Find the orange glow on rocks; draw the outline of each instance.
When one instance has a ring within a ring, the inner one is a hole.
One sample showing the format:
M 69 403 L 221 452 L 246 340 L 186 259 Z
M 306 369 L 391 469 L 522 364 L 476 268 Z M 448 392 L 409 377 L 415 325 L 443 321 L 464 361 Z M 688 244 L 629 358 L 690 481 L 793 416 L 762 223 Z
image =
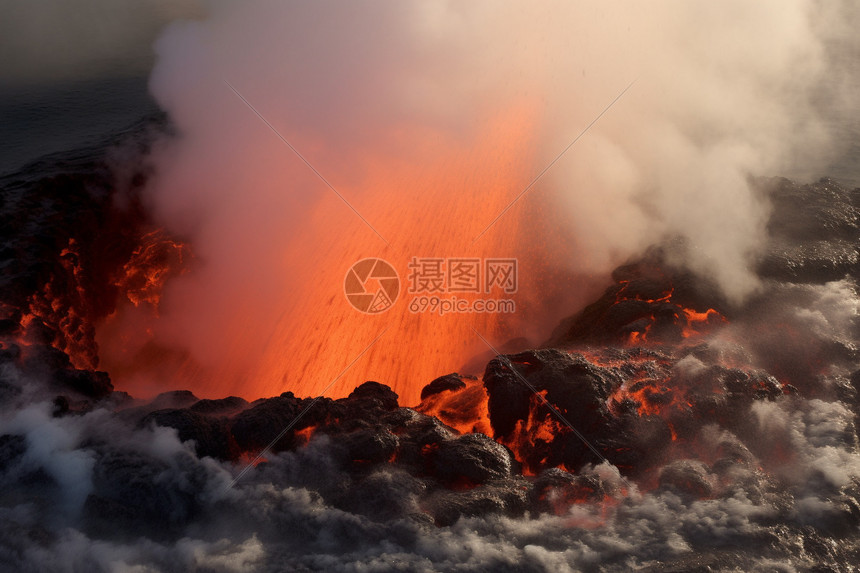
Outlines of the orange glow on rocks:
M 681 337 L 685 339 L 703 336 L 713 332 L 718 327 L 729 322 L 722 314 L 713 308 L 709 308 L 702 312 L 682 306 L 672 300 L 674 289 L 670 287 L 666 292 L 655 298 L 644 298 L 638 293 L 632 296 L 627 296 L 625 292 L 630 281 L 621 281 L 621 288 L 616 296 L 616 304 L 621 304 L 627 301 L 634 301 L 647 303 L 653 305 L 661 303 L 660 311 L 663 319 L 658 319 L 657 314 L 651 314 L 639 320 L 634 329 L 629 332 L 626 342 L 627 346 L 639 346 L 653 341 L 650 336 L 654 327 L 668 315 L 675 327 L 679 328 Z
M 543 406 L 544 402 L 539 396 L 533 395 L 530 399 L 528 419 L 518 421 L 514 430 L 507 440 L 499 440 L 512 451 L 517 460 L 523 463 L 523 475 L 537 475 L 540 471 L 549 467 L 547 463 L 550 453 L 550 445 L 556 437 L 569 431 L 548 409 Z M 547 392 L 541 390 L 540 394 L 545 397 Z
M 89 318 L 89 307 L 84 287 L 83 272 L 79 260 L 78 247 L 74 239 L 70 239 L 68 245 L 60 252 L 60 263 L 65 269 L 64 279 L 74 282 L 70 285 L 57 285 L 53 281 L 61 280 L 58 275 L 45 284 L 41 291 L 34 294 L 29 298 L 29 311 L 22 315 L 21 324 L 23 328 L 22 343 L 26 344 L 29 338 L 38 336 L 39 324 L 43 323 L 55 328 L 55 333 L 50 341 L 51 345 L 67 354 L 73 366 L 82 369 L 95 369 L 98 365 L 98 349 L 92 342 L 94 328 Z
M 424 414 L 437 417 L 440 421 L 453 428 L 462 434 L 478 432 L 488 435 L 492 435 L 489 419 L 486 391 L 480 379 L 474 378 L 465 380 L 466 387 L 460 390 L 446 391 L 431 395 L 424 399 L 415 409 Z
M 685 338 L 690 338 L 711 330 L 716 325 L 727 322 L 726 318 L 722 316 L 719 312 L 711 308 L 708 309 L 704 312 L 698 312 L 688 308 L 684 308 L 683 310 L 687 323 L 682 330 L 682 336 Z
M 308 443 L 313 436 L 318 426 L 316 425 L 311 425 L 294 432 L 295 439 L 298 443 L 303 445 Z
M 145 235 L 127 263 L 123 267 L 120 277 L 114 283 L 135 307 L 148 303 L 157 312 L 160 298 L 166 282 L 171 276 L 175 276 L 187 270 L 186 265 L 191 256 L 186 245 L 169 237 L 161 230 L 156 230 Z

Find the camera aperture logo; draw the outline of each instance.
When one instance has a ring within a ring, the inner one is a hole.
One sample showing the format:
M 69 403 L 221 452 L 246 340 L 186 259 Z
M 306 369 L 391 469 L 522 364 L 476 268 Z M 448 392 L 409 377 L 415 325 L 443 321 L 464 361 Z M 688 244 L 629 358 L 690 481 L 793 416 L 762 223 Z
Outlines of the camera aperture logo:
M 512 258 L 464 258 L 412 257 L 408 264 L 407 291 L 412 297 L 408 304 L 408 311 L 414 314 L 429 313 L 442 315 L 455 313 L 512 313 L 516 311 L 516 302 L 511 298 L 481 298 L 480 295 L 512 295 L 518 291 L 518 269 L 517 260 Z M 393 266 L 384 260 L 376 258 L 368 258 L 355 263 L 346 274 L 344 289 L 347 299 L 354 308 L 366 314 L 379 314 L 389 309 L 396 301 L 400 292 L 399 275 Z
M 357 262 L 348 270 L 344 282 L 344 291 L 347 299 L 354 308 L 366 314 L 378 314 L 386 311 L 394 304 L 398 297 L 400 290 L 400 282 L 398 274 L 392 265 L 382 259 L 374 258 L 367 258 Z

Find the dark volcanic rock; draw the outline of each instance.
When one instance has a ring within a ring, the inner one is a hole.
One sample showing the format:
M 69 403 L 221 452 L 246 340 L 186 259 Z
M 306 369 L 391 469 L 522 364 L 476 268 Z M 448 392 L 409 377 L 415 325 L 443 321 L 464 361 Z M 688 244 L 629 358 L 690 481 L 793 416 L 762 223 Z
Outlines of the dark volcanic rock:
M 396 464 L 416 474 L 429 475 L 434 471 L 433 461 L 434 453 L 442 442 L 457 439 L 457 434 L 435 417 L 429 417 L 409 409 L 402 408 L 401 412 L 408 413 L 408 418 L 401 418 L 389 427 L 397 434 L 399 446 L 396 456 Z
M 568 510 L 571 504 L 577 503 L 602 501 L 606 497 L 607 492 L 602 481 L 595 475 L 575 475 L 558 468 L 551 468 L 542 472 L 534 482 L 531 494 L 531 504 L 540 512 L 564 513 Z
M 203 399 L 191 405 L 189 409 L 194 412 L 206 415 L 232 415 L 248 407 L 249 403 L 245 399 L 234 396 L 216 400 L 208 399 Z
M 857 241 L 847 241 L 839 239 L 833 239 L 795 244 L 788 242 L 774 242 L 759 265 L 758 272 L 764 276 L 788 281 L 821 283 L 840 279 L 847 275 L 860 276 L 860 253 Z
M 657 415 L 637 415 L 632 411 L 623 413 L 618 420 L 607 429 L 607 433 L 600 438 L 598 442 L 603 455 L 626 474 L 637 474 L 663 462 L 672 441 L 672 430 L 666 420 Z
M 246 451 L 259 451 L 267 446 L 294 420 L 301 410 L 301 401 L 294 397 L 292 393 L 288 392 L 278 397 L 263 400 L 255 406 L 241 412 L 233 419 L 232 434 L 241 450 Z M 273 445 L 274 452 L 289 447 L 291 436 L 285 436 L 278 443 Z
M 109 398 L 123 414 L 127 419 L 138 422 L 146 416 L 160 410 L 173 410 L 189 408 L 200 400 L 189 390 L 177 390 L 161 393 L 151 400 L 143 403 L 132 398 L 128 394 L 113 392 Z
M 728 306 L 724 297 L 714 285 L 684 269 L 668 262 L 670 258 L 680 258 L 686 251 L 686 246 L 679 243 L 660 248 L 652 247 L 640 258 L 617 268 L 612 274 L 614 284 L 605 291 L 602 297 L 577 314 L 562 321 L 545 345 L 549 347 L 564 347 L 578 343 L 589 343 L 619 345 L 627 343 L 633 333 L 647 336 L 648 341 L 676 344 L 682 341 L 685 327 L 689 321 L 684 309 L 703 312 L 714 308 L 722 316 L 726 315 Z M 705 326 L 712 328 L 719 325 L 721 319 L 715 314 Z
M 474 433 L 461 436 L 457 439 L 445 441 L 440 444 L 434 455 L 434 475 L 447 483 L 482 484 L 491 480 L 510 476 L 515 468 L 516 462 L 508 449 L 483 434 Z
M 633 442 L 618 445 L 620 427 L 618 420 L 609 410 L 609 399 L 624 381 L 615 371 L 594 365 L 580 355 L 553 349 L 542 349 L 509 356 L 499 356 L 488 364 L 484 377 L 484 383 L 489 397 L 488 404 L 490 421 L 496 437 L 509 441 L 517 427 L 529 421 L 552 419 L 560 429 L 549 442 L 541 441 L 542 445 L 522 450 L 523 462 L 530 467 L 559 465 L 563 463 L 569 468 L 578 468 L 587 463 L 598 463 L 602 461 L 583 440 L 583 437 L 605 457 L 627 452 L 634 447 Z M 558 412 L 551 412 L 534 393 L 539 392 Z M 567 422 L 574 426 L 580 435 L 565 428 Z M 557 418 L 560 412 L 566 422 Z
M 190 390 L 176 390 L 158 394 L 148 405 L 148 407 L 155 410 L 177 408 L 185 408 L 190 406 L 200 400 Z
M 717 365 L 690 370 L 678 368 L 665 384 L 669 386 L 682 389 L 689 408 L 673 415 L 669 420 L 680 435 L 689 437 L 698 431 L 701 426 L 708 423 L 717 423 L 726 428 L 733 429 L 743 428 L 747 418 L 746 414 L 754 400 L 774 400 L 783 395 L 783 387 L 775 378 L 761 371 L 749 372 Z
M 831 179 L 825 178 L 809 185 L 801 185 L 782 178 L 759 181 L 760 186 L 766 190 L 772 202 L 773 209 L 768 225 L 770 237 L 768 248 L 758 266 L 758 272 L 763 276 L 787 281 L 819 283 L 840 279 L 847 275 L 860 278 L 860 189 L 849 190 Z
M 85 396 L 97 399 L 103 398 L 111 394 L 114 389 L 109 376 L 107 372 L 88 370 L 66 369 L 55 371 L 54 378 L 55 383 L 62 387 L 70 389 Z
M 420 399 L 423 401 L 428 397 L 445 391 L 462 389 L 466 387 L 466 384 L 462 381 L 462 377 L 458 373 L 453 373 L 437 378 L 423 388 L 420 395 Z
M 166 427 L 176 428 L 180 441 L 193 440 L 198 457 L 209 456 L 218 459 L 225 460 L 236 459 L 240 452 L 230 432 L 229 424 L 226 419 L 210 417 L 193 411 L 189 409 L 172 409 L 155 411 L 144 417 L 138 425 L 143 426 L 152 423 Z
M 396 451 L 399 443 L 397 436 L 383 427 L 358 430 L 337 436 L 336 442 L 338 449 L 344 450 L 346 459 L 351 463 L 360 465 L 371 464 L 377 464 L 389 461 Z
M 368 409 L 373 411 L 386 410 L 392 410 L 398 408 L 398 395 L 387 386 L 378 382 L 368 381 L 357 387 L 347 398 L 351 408 L 362 409 Z
M 160 130 L 166 118 L 147 118 L 123 133 L 92 147 L 54 154 L 27 165 L 13 173 L 0 175 L 0 286 L 0 301 L 27 313 L 33 300 L 47 302 L 27 328 L 28 336 L 42 344 L 57 342 L 62 349 L 70 346 L 96 359 L 94 324 L 114 311 L 119 293 L 115 279 L 150 228 L 149 216 L 138 194 L 152 167 L 141 159 Z M 121 170 L 106 150 L 121 141 L 141 155 L 128 154 Z M 1 329 L 8 333 L 21 318 L 20 314 L 1 317 L 4 321 Z M 65 330 L 59 327 L 61 322 L 75 327 Z M 49 284 L 50 297 L 44 297 Z
M 464 491 L 457 491 L 441 490 L 430 496 L 424 504 L 425 508 L 433 517 L 437 525 L 446 526 L 454 524 L 461 516 L 481 516 L 495 513 L 510 516 L 518 516 L 523 514 L 527 507 L 529 484 L 521 478 L 491 483 Z
M 158 539 L 172 536 L 183 525 L 199 513 L 200 507 L 199 495 L 205 479 L 205 469 L 188 461 L 188 468 L 184 470 L 172 468 L 165 462 L 155 458 L 132 453 L 107 451 L 98 456 L 92 475 L 94 493 L 87 498 L 84 508 L 84 519 L 90 533 L 109 538 L 123 537 L 134 538 L 143 535 Z
M 436 418 L 424 415 L 407 408 L 402 408 L 383 418 L 392 431 L 401 436 L 401 440 L 410 439 L 420 447 L 432 444 L 437 444 L 457 437 L 457 433 Z
M 794 241 L 811 240 L 818 240 L 825 237 L 854 240 L 860 230 L 860 188 L 848 189 L 832 179 L 825 177 L 814 183 L 802 185 L 784 178 L 774 178 L 761 180 L 758 184 L 767 191 L 771 200 L 773 209 L 768 224 L 768 230 L 772 236 L 788 238 Z
M 708 469 L 702 462 L 695 460 L 678 460 L 669 464 L 662 469 L 659 479 L 660 486 L 671 489 L 679 493 L 696 498 L 706 498 L 711 496 L 713 488 L 708 478 Z
M 594 432 L 605 426 L 610 417 L 607 402 L 613 391 L 621 385 L 622 380 L 610 370 L 596 366 L 579 355 L 572 355 L 555 348 L 529 351 L 514 355 L 497 357 L 488 364 L 484 376 L 484 383 L 489 396 L 489 413 L 492 426 L 496 436 L 507 436 L 513 431 L 517 421 L 527 419 L 534 391 L 545 392 L 546 399 L 560 410 L 582 432 Z
M 367 515 L 375 519 L 392 519 L 405 515 L 417 513 L 421 510 L 417 503 L 419 496 L 425 495 L 428 489 L 426 483 L 401 470 L 388 469 L 373 472 L 336 496 L 329 499 L 334 506 L 344 510 Z

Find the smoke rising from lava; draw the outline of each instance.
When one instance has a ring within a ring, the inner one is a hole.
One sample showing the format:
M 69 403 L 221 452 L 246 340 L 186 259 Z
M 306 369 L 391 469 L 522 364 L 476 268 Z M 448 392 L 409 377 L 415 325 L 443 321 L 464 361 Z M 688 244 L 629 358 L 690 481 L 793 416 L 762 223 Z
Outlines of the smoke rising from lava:
M 739 3 L 633 3 L 460 4 L 373 2 L 347 6 L 331 2 L 214 4 L 207 20 L 174 23 L 160 39 L 150 88 L 178 131 L 153 154 L 158 174 L 151 188 L 152 206 L 169 231 L 190 238 L 199 263 L 191 273 L 168 284 L 157 319 L 128 310 L 102 331 L 100 343 L 107 365 L 128 361 L 144 344 L 130 342 L 133 333 L 149 330 L 157 346 L 188 349 L 194 366 L 183 369 L 184 385 L 206 394 L 272 395 L 288 388 L 309 394 L 318 392 L 381 331 L 382 320 L 396 325 L 390 336 L 426 350 L 417 363 L 379 346 L 369 351 L 362 378 L 379 378 L 412 402 L 422 384 L 442 371 L 455 369 L 485 349 L 471 335 L 470 324 L 501 342 L 527 331 L 538 342 L 559 314 L 556 302 L 567 312 L 586 301 L 584 281 L 573 288 L 551 287 L 547 275 L 599 277 L 650 243 L 679 236 L 689 241 L 688 266 L 718 283 L 732 301 L 739 302 L 758 288 L 752 265 L 762 245 L 769 208 L 766 199 L 751 189 L 749 175 L 816 172 L 832 148 L 818 108 L 830 97 L 819 84 L 830 69 L 826 44 L 837 9 L 822 22 L 812 2 Z M 355 316 L 339 293 L 343 272 L 360 257 L 381 256 L 402 269 L 410 256 L 519 256 L 523 261 L 525 309 L 513 321 L 487 316 L 430 321 L 394 312 L 377 320 Z M 473 246 L 472 241 L 633 79 L 637 82 L 536 185 Z M 391 243 L 387 246 L 332 193 L 224 83 L 228 81 Z M 343 396 L 361 380 L 348 378 L 332 390 Z
M 748 175 L 773 171 L 793 176 L 827 159 L 829 123 L 846 107 L 831 50 L 839 40 L 856 43 L 837 10 L 805 3 L 558 6 L 287 3 L 215 4 L 207 21 L 177 23 L 162 37 L 152 88 L 176 132 L 147 151 L 164 118 L 150 118 L 122 133 L 120 150 L 74 149 L 0 178 L 0 569 L 20 571 L 650 571 L 853 571 L 860 555 L 860 290 L 860 189 L 825 177 L 810 185 Z M 382 257 L 403 272 L 411 256 L 518 257 L 521 272 L 516 315 L 414 315 L 396 307 L 381 315 L 359 315 L 341 293 L 345 270 L 360 258 Z M 473 238 L 635 77 L 636 83 L 480 241 Z M 386 237 L 387 244 L 332 193 L 224 83 L 227 79 Z M 522 334 L 497 356 L 475 356 L 471 370 L 458 366 L 484 349 L 472 329 L 494 342 Z M 375 336 L 380 338 L 326 396 L 318 394 Z M 155 167 L 154 175 L 138 163 L 143 153 Z

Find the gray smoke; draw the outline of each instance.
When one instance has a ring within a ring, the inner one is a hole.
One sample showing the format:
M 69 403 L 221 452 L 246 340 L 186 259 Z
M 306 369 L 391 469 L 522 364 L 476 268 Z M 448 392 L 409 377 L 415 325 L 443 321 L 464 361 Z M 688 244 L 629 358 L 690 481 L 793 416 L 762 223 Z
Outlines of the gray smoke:
M 845 25 L 853 10 L 843 3 L 825 8 L 811 1 L 749 3 L 601 2 L 432 4 L 376 1 L 348 7 L 332 3 L 260 2 L 213 4 L 206 20 L 173 23 L 159 40 L 150 89 L 180 132 L 154 158 L 160 175 L 151 190 L 154 209 L 170 231 L 191 238 L 204 264 L 169 287 L 158 322 L 129 318 L 124 333 L 149 329 L 159 344 L 185 347 L 202 363 L 222 372 L 237 362 L 222 331 L 241 331 L 248 356 L 284 321 L 303 320 L 296 311 L 282 317 L 272 302 L 316 280 L 314 249 L 326 250 L 340 224 L 327 189 L 227 87 L 226 79 L 330 181 L 373 219 L 374 196 L 409 206 L 424 189 L 408 182 L 426 176 L 421 165 L 451 171 L 451 179 L 465 182 L 487 167 L 482 163 L 455 166 L 432 149 L 479 144 L 488 118 L 526 119 L 527 131 L 518 136 L 525 175 L 513 177 L 502 204 L 512 199 L 635 79 L 636 83 L 524 198 L 543 214 L 525 225 L 552 229 L 551 266 L 587 276 L 602 276 L 650 243 L 680 236 L 691 242 L 686 265 L 717 283 L 736 304 L 761 288 L 753 267 L 763 248 L 770 203 L 750 183 L 751 175 L 819 176 L 849 142 L 835 133 L 856 109 L 848 95 L 858 72 L 842 57 L 858 43 Z M 382 171 L 412 174 L 394 191 L 377 189 L 371 176 Z M 305 228 L 309 214 L 332 209 L 332 226 Z M 364 240 L 383 248 L 368 228 L 332 242 Z M 500 224 L 517 228 L 520 212 L 515 209 Z M 493 214 L 475 213 L 475 235 Z M 563 298 L 546 286 L 542 300 Z M 101 342 L 111 352 L 113 333 Z M 416 226 L 427 214 L 414 213 Z M 430 250 L 433 242 L 411 248 Z
M 652 241 L 682 235 L 690 247 L 685 262 L 719 284 L 735 305 L 731 322 L 672 363 L 671 380 L 692 386 L 715 366 L 763 369 L 786 385 L 776 398 L 750 400 L 729 424 L 693 424 L 689 441 L 648 455 L 665 460 L 634 478 L 608 463 L 586 465 L 573 475 L 551 470 L 531 479 L 520 475 L 511 463 L 478 484 L 444 483 L 444 476 L 379 457 L 375 463 L 345 463 L 343 449 L 367 447 L 373 454 L 406 437 L 340 417 L 349 437 L 315 434 L 308 443 L 270 454 L 233 484 L 248 460 L 224 461 L 201 453 L 218 435 L 218 417 L 187 414 L 195 398 L 179 393 L 143 403 L 117 392 L 97 402 L 73 395 L 59 402 L 55 373 L 21 366 L 39 359 L 36 346 L 4 339 L 0 354 L 0 569 L 19 571 L 595 571 L 662 570 L 775 571 L 852 570 L 860 553 L 860 454 L 857 441 L 858 311 L 855 194 L 823 185 L 817 190 L 849 220 L 842 230 L 838 212 L 822 216 L 802 247 L 767 244 L 769 197 L 749 186 L 747 175 L 825 165 L 832 141 L 825 119 L 847 106 L 841 81 L 825 87 L 835 40 L 849 35 L 842 11 L 810 3 L 635 4 L 516 6 L 376 3 L 335 10 L 332 4 L 216 4 L 207 20 L 174 24 L 161 40 L 152 89 L 180 132 L 154 155 L 160 171 L 151 190 L 155 210 L 172 231 L 191 235 L 205 265 L 172 287 L 160 334 L 166 342 L 214 355 L 240 337 L 257 344 L 272 327 L 264 302 L 295 279 L 279 264 L 305 209 L 320 200 L 319 183 L 300 166 L 284 165 L 284 151 L 222 84 L 226 75 L 277 123 L 314 151 L 334 157 L 326 174 L 345 181 L 391 152 L 406 166 L 421 159 L 420 152 L 400 148 L 397 137 L 420 135 L 431 124 L 446 138 L 469 140 L 473 118 L 523 101 L 540 102 L 533 134 L 540 157 L 551 158 L 635 77 L 639 81 L 534 192 L 545 192 L 569 209 L 559 212 L 585 270 L 604 271 Z M 502 449 L 487 438 L 462 436 L 403 407 L 392 414 L 428 426 L 439 442 L 468 454 Z M 571 501 L 557 480 L 593 485 L 591 495 Z M 250 331 L 227 323 L 237 299 Z M 544 499 L 527 500 L 539 479 L 549 484 Z M 756 254 L 772 247 L 763 264 L 771 272 L 755 272 Z M 188 419 L 200 440 L 180 440 Z M 274 415 L 261 426 L 277 433 L 283 421 Z M 153 422 L 177 414 L 173 429 Z
M 670 564 L 678 569 L 708 566 L 715 570 L 802 571 L 821 563 L 844 571 L 860 547 L 856 533 L 860 512 L 860 463 L 855 426 L 856 394 L 834 399 L 834 387 L 849 388 L 838 358 L 832 358 L 828 375 L 808 380 L 805 394 L 785 395 L 773 401 L 756 401 L 741 415 L 744 432 L 737 435 L 713 423 L 702 426 L 688 458 L 680 450 L 652 476 L 624 482 L 617 468 L 606 463 L 583 468 L 577 475 L 601 484 L 603 499 L 565 504 L 560 490 L 550 490 L 549 503 L 558 503 L 559 513 L 531 510 L 520 516 L 506 514 L 504 496 L 528 483 L 515 475 L 466 492 L 446 490 L 397 466 L 383 463 L 365 471 L 344 467 L 339 442 L 321 433 L 299 448 L 271 455 L 230 488 L 243 465 L 197 456 L 195 442 L 181 442 L 175 429 L 135 422 L 148 407 L 144 404 L 105 405 L 80 414 L 56 415 L 40 380 L 27 380 L 9 363 L 3 369 L 4 387 L 22 389 L 15 399 L 3 403 L 0 437 L 2 504 L 0 564 L 18 571 L 247 571 L 582 571 L 621 571 Z M 806 343 L 828 348 L 844 337 L 860 301 L 848 280 L 819 286 L 774 284 L 772 295 L 801 324 L 819 325 L 804 330 Z M 473 499 L 482 499 L 477 513 L 466 510 L 445 526 L 433 521 L 445 507 L 467 507 Z M 702 372 L 706 358 L 688 357 L 676 363 L 677 380 Z M 708 352 L 726 358 L 732 331 L 725 329 Z

